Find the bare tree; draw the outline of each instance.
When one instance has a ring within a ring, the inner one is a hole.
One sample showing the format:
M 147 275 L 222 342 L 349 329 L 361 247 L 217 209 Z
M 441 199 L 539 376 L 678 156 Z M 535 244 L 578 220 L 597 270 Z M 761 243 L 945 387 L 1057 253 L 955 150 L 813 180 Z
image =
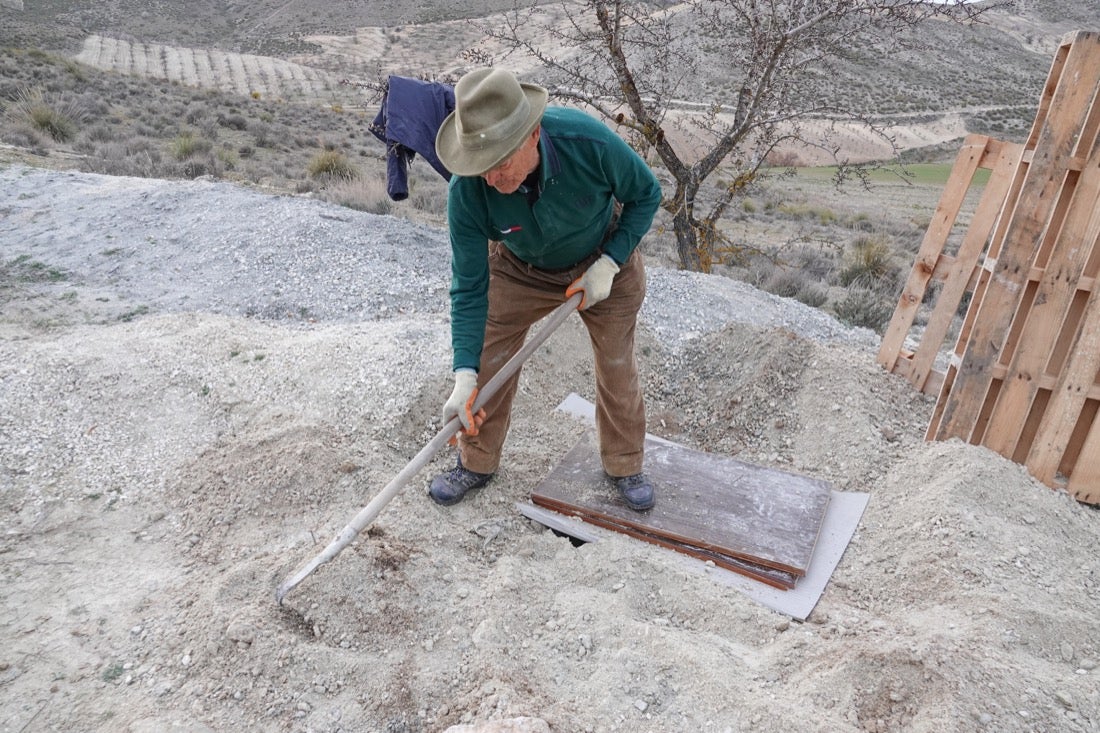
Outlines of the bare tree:
M 625 132 L 630 143 L 647 157 L 655 155 L 668 173 L 663 207 L 671 216 L 681 268 L 706 271 L 726 252 L 737 250 L 723 235 L 717 224 L 734 200 L 758 181 L 780 145 L 798 143 L 838 154 L 822 121 L 856 120 L 893 142 L 831 87 L 833 66 L 856 57 L 873 58 L 904 45 L 907 31 L 935 17 L 961 22 L 975 20 L 982 10 L 962 0 L 688 0 L 674 4 L 601 0 L 562 1 L 559 13 L 548 13 L 546 5 L 511 10 L 502 26 L 482 27 L 492 43 L 503 47 L 502 58 L 519 56 L 537 63 L 555 97 L 589 106 Z M 721 182 L 704 190 L 703 183 L 721 169 Z M 703 80 L 723 80 L 721 86 L 704 86 Z

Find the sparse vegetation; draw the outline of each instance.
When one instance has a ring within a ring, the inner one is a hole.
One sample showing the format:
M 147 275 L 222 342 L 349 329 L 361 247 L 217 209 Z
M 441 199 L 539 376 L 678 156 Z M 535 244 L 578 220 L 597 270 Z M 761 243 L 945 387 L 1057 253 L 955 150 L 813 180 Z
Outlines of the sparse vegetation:
M 25 283 L 59 282 L 65 280 L 67 276 L 63 270 L 33 259 L 30 255 L 20 255 L 7 262 L 0 262 L 0 283 L 20 282 Z
M 48 53 L 3 47 L 0 51 L 0 141 L 34 155 L 33 164 L 74 166 L 91 173 L 184 179 L 208 174 L 283 191 L 295 191 L 310 179 L 310 166 L 318 146 L 317 136 L 337 128 L 330 109 L 236 95 L 92 69 Z M 341 142 L 340 151 L 349 159 L 353 155 L 369 176 L 384 176 L 384 147 L 370 134 L 360 134 Z M 360 116 L 340 115 L 341 125 L 365 126 Z M 415 215 L 410 206 L 393 213 Z
M 597 0 L 581 0 L 571 11 L 576 18 L 567 28 L 519 6 L 501 22 L 482 22 L 478 28 L 507 51 L 536 57 L 543 63 L 558 95 L 589 108 L 620 129 L 634 147 L 662 164 L 665 194 L 661 205 L 671 219 L 680 265 L 687 269 L 709 272 L 735 247 L 721 225 L 729 209 L 760 186 L 772 167 L 794 163 L 789 148 L 824 152 L 849 176 L 861 176 L 833 139 L 837 125 L 854 125 L 865 139 L 884 145 L 891 159 L 897 152 L 896 140 L 869 116 L 873 103 L 849 92 L 881 60 L 893 60 L 907 50 L 907 38 L 926 25 L 969 26 L 992 6 L 974 3 L 928 3 L 917 0 L 876 0 L 808 11 L 804 6 L 743 0 L 687 0 L 675 12 L 653 13 L 647 3 L 608 3 Z M 906 90 L 904 112 L 933 110 L 942 105 L 942 82 Z M 685 115 L 679 108 L 698 100 L 699 115 Z M 845 88 L 835 89 L 832 79 L 847 74 Z M 705 186 L 706 182 L 725 177 L 729 183 Z M 910 57 L 908 65 L 920 69 L 925 65 Z M 891 85 L 897 79 L 882 75 Z

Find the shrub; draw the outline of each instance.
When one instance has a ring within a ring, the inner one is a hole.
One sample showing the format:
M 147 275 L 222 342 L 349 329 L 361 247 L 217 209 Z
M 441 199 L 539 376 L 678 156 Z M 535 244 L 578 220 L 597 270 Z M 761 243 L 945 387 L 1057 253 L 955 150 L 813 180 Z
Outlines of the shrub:
M 778 296 L 792 298 L 812 307 L 820 307 L 828 300 L 827 290 L 819 283 L 813 280 L 807 271 L 795 267 L 781 266 L 773 269 L 768 277 L 762 284 L 762 289 Z
M 87 154 L 81 165 L 81 170 L 111 175 L 119 175 L 143 177 L 170 176 L 174 172 L 165 166 L 163 152 L 159 142 L 140 137 L 135 137 L 121 141 L 111 141 L 95 144 L 94 149 Z
M 238 162 L 238 154 L 231 148 L 223 147 L 216 151 L 216 158 L 226 170 L 235 170 Z
M 89 141 L 96 143 L 110 142 L 115 139 L 115 132 L 111 126 L 100 123 L 88 128 L 84 134 L 84 138 Z
M 874 227 L 873 223 L 868 215 L 865 213 L 860 212 L 853 216 L 850 222 L 851 228 L 862 232 L 869 232 L 873 231 Z
M 307 172 L 311 178 L 318 179 L 351 180 L 358 177 L 358 173 L 343 154 L 334 150 L 323 150 L 310 161 L 307 167 Z
M 176 160 L 183 161 L 190 159 L 194 156 L 208 152 L 212 149 L 212 144 L 210 141 L 197 137 L 191 131 L 185 131 L 172 140 L 170 147 L 173 156 Z
M 66 142 L 76 135 L 78 124 L 85 118 L 85 112 L 75 100 L 64 95 L 51 95 L 39 88 L 21 89 L 8 107 L 6 116 L 14 122 L 24 122 L 58 142 Z
M 751 257 L 747 263 L 747 270 L 743 278 L 744 281 L 760 289 L 764 289 L 767 282 L 772 279 L 778 269 L 775 261 L 773 257 L 763 254 L 757 254 Z
M 795 299 L 810 307 L 819 308 L 824 306 L 828 299 L 828 292 L 826 288 L 819 283 L 809 282 L 805 282 L 802 287 L 794 296 Z
M 427 181 L 419 181 L 411 188 L 409 202 L 415 209 L 425 212 L 436 213 L 446 212 L 447 206 L 447 184 L 440 177 L 438 185 L 425 185 Z M 431 182 L 435 184 L 435 178 Z
M 18 124 L 10 129 L 5 129 L 0 137 L 7 143 L 14 146 L 28 149 L 39 155 L 45 155 L 47 152 L 44 146 L 45 141 L 40 132 L 32 127 L 28 124 Z
M 249 129 L 253 136 L 254 142 L 256 146 L 262 148 L 271 146 L 272 142 L 270 125 L 264 122 L 256 122 L 251 125 Z
M 240 131 L 246 130 L 248 126 L 248 121 L 242 114 L 230 114 L 228 115 L 219 115 L 218 122 L 223 126 L 232 129 Z
M 793 204 L 780 204 L 778 208 L 778 213 L 788 218 L 795 220 L 814 220 L 821 225 L 829 225 L 837 222 L 837 215 L 831 210 L 826 208 Z
M 819 282 L 826 282 L 834 274 L 836 266 L 833 256 L 819 247 L 804 245 L 794 250 L 788 258 L 792 265 L 805 272 L 810 278 Z
M 393 204 L 387 193 L 385 181 L 375 178 L 359 178 L 339 181 L 327 186 L 321 193 L 319 198 L 349 208 L 376 214 L 390 214 L 393 208 Z
M 877 238 L 860 237 L 852 245 L 845 255 L 847 264 L 840 274 L 840 284 L 846 287 L 861 279 L 882 280 L 896 272 L 896 268 L 892 260 L 892 252 L 890 247 L 884 240 Z
M 194 102 L 189 105 L 183 117 L 187 124 L 196 125 L 208 115 L 208 110 L 204 104 L 198 102 Z
M 795 297 L 805 283 L 805 273 L 790 267 L 776 267 L 771 274 L 763 284 L 763 289 L 769 292 L 782 297 Z
M 834 305 L 834 312 L 839 320 L 852 326 L 863 327 L 881 333 L 893 314 L 895 304 L 882 293 L 876 289 L 857 284 L 850 288 L 844 298 Z
M 219 171 L 214 167 L 210 161 L 198 159 L 188 159 L 180 168 L 179 173 L 182 177 L 192 179 L 208 175 L 218 175 Z

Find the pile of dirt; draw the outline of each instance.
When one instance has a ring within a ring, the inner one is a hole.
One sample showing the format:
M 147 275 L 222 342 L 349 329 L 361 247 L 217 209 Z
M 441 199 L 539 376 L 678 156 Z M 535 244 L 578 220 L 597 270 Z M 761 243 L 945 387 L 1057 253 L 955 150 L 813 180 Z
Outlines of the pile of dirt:
M 424 494 L 427 478 L 452 460 L 441 454 L 347 550 L 275 604 L 276 585 L 322 548 L 434 434 L 450 380 L 446 232 L 294 197 L 271 197 L 219 183 L 118 179 L 12 167 L 0 172 L 0 484 L 4 516 L 0 547 L 0 727 L 6 730 L 167 731 L 674 731 L 1092 731 L 1100 727 L 1095 625 L 1100 603 L 1097 512 L 1031 479 L 1022 468 L 979 446 L 922 440 L 933 403 L 873 364 L 877 340 L 811 309 L 722 278 L 651 268 L 639 349 L 652 433 L 701 449 L 824 479 L 836 489 L 871 494 L 860 526 L 808 623 L 797 623 L 686 567 L 678 555 L 623 536 L 580 546 L 524 518 L 515 508 L 587 429 L 553 409 L 571 391 L 591 399 L 592 365 L 584 327 L 571 317 L 531 359 L 523 373 L 504 465 L 491 484 L 454 508 L 438 508 Z

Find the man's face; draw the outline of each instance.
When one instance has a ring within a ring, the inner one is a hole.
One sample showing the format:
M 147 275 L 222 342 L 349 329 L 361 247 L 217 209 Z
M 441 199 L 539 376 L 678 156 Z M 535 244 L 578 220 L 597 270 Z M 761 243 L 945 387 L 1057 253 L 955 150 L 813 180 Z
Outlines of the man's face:
M 531 172 L 537 167 L 539 160 L 538 146 L 539 134 L 539 126 L 526 138 L 518 150 L 509 157 L 487 172 L 482 174 L 482 178 L 491 186 L 503 194 L 510 194 L 516 191 Z

